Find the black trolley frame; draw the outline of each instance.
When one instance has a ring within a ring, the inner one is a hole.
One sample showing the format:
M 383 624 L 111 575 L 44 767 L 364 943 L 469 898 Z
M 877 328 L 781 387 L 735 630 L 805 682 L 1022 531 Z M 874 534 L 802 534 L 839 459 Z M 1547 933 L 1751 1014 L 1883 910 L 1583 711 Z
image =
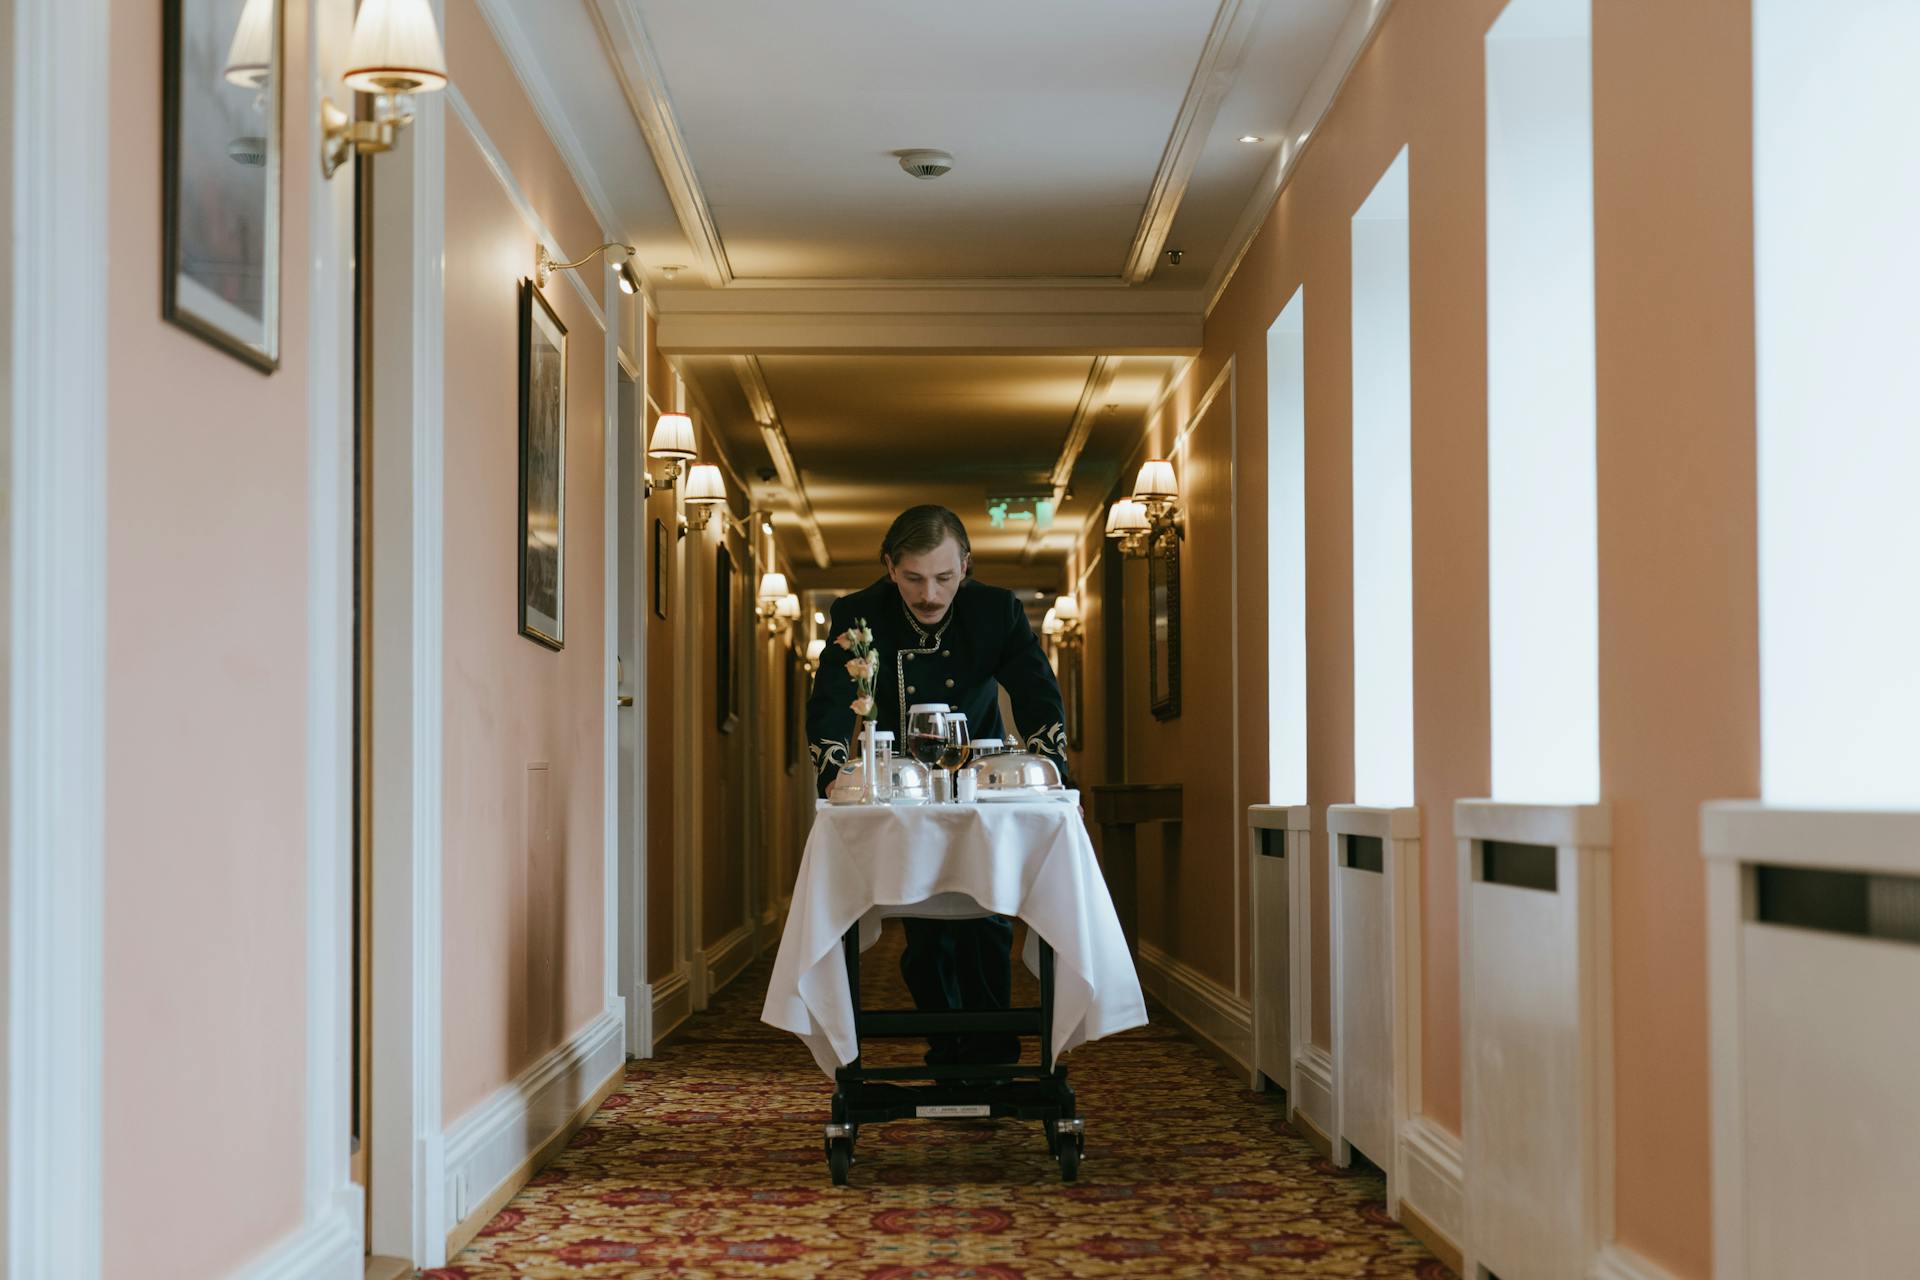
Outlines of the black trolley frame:
M 941 1034 L 994 1032 L 1039 1037 L 1040 1065 L 972 1064 L 934 1066 L 865 1067 L 859 1055 L 836 1070 L 830 1122 L 825 1126 L 825 1153 L 834 1186 L 845 1185 L 861 1125 L 911 1118 L 1013 1118 L 1038 1121 L 1064 1182 L 1075 1181 L 1084 1151 L 1084 1122 L 1077 1114 L 1066 1068 L 1055 1064 L 1051 1039 L 1055 956 L 1045 938 L 1038 938 L 1040 1005 L 989 1011 L 955 1010 L 861 1010 L 857 921 L 841 938 L 857 1044 L 872 1038 L 915 1038 Z

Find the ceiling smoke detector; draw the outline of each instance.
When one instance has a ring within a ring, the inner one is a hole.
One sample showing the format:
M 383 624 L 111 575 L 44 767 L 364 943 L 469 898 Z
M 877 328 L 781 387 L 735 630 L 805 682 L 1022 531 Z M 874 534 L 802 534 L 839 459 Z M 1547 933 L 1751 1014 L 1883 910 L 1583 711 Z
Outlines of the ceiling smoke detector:
M 909 174 L 920 179 L 932 179 L 944 175 L 953 168 L 954 160 L 950 153 L 932 149 L 912 149 L 895 153 L 902 169 Z

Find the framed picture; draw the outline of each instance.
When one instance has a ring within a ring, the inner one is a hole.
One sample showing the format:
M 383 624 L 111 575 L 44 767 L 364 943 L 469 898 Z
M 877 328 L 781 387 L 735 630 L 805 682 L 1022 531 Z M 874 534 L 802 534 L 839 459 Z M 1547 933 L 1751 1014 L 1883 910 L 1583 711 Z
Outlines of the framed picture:
M 653 530 L 653 557 L 652 602 L 653 612 L 658 619 L 664 620 L 668 618 L 668 598 L 671 570 L 670 550 L 673 541 L 669 536 L 664 520 L 655 518 Z
M 162 317 L 266 373 L 277 369 L 280 357 L 280 262 L 283 63 L 282 0 L 165 0 L 163 11 L 163 208 Z
M 790 646 L 784 649 L 785 754 L 784 759 L 785 771 L 790 777 L 796 772 L 799 756 L 799 749 L 804 721 L 803 685 L 800 655 Z
M 566 411 L 566 329 L 529 278 L 520 281 L 519 472 L 519 633 L 556 651 L 563 647 Z
M 1083 658 L 1079 644 L 1061 646 L 1059 675 L 1065 716 L 1065 730 L 1069 750 L 1078 751 L 1083 750 L 1083 691 L 1082 684 Z
M 733 649 L 733 610 L 734 576 L 733 562 L 729 549 L 723 544 L 716 548 L 715 606 L 716 678 L 716 719 L 719 732 L 730 733 L 738 719 L 738 703 L 735 693 L 735 655 Z
M 1178 535 L 1169 530 L 1155 534 L 1149 545 L 1147 560 L 1148 577 L 1150 710 L 1157 720 L 1169 720 L 1180 715 L 1180 552 Z

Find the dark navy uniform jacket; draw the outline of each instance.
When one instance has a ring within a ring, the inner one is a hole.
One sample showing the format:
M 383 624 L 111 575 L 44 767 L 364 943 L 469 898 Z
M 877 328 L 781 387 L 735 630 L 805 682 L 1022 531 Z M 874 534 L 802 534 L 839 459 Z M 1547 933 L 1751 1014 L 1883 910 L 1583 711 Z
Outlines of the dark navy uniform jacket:
M 897 748 L 905 748 L 903 725 L 909 707 L 917 703 L 945 703 L 966 714 L 972 738 L 1005 737 L 997 691 L 1004 686 L 1029 749 L 1053 758 L 1068 784 L 1063 705 L 1057 679 L 1024 610 L 1012 592 L 968 579 L 959 587 L 944 619 L 929 628 L 911 614 L 892 579 L 884 576 L 869 587 L 837 600 L 832 607 L 828 639 L 807 705 L 808 738 L 822 796 L 848 758 L 855 719 L 851 706 L 857 690 L 844 665 L 851 655 L 833 640 L 862 618 L 871 629 L 878 670 L 875 686 L 877 728 L 895 732 Z

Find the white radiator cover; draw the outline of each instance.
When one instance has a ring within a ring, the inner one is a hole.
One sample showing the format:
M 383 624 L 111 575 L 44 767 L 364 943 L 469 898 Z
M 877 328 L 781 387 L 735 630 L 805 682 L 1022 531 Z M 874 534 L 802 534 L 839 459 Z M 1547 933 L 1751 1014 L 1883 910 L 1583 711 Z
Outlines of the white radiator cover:
M 1419 814 L 1414 807 L 1379 808 L 1336 804 L 1328 809 L 1327 865 L 1331 879 L 1334 1129 L 1335 1163 L 1346 1165 L 1355 1147 L 1387 1173 L 1387 1212 L 1399 1215 L 1399 1133 L 1412 1111 L 1410 1074 L 1418 1037 L 1411 1024 L 1417 996 L 1419 845 Z M 1379 839 L 1383 851 L 1379 872 L 1343 865 L 1342 848 L 1345 836 Z
M 1288 1104 L 1295 1102 L 1292 1074 L 1297 1044 L 1294 1025 L 1296 973 L 1304 973 L 1304 962 L 1297 957 L 1298 939 L 1294 926 L 1296 896 L 1300 865 L 1310 850 L 1310 810 L 1305 806 L 1255 805 L 1248 810 L 1249 873 L 1254 915 L 1251 932 L 1252 954 L 1253 1088 L 1262 1090 L 1270 1082 L 1288 1090 Z M 1262 853 L 1262 840 L 1280 841 L 1277 853 Z
M 1466 1280 L 1481 1280 L 1485 1273 L 1530 1280 L 1581 1280 L 1612 1235 L 1613 1169 L 1611 1003 L 1610 816 L 1606 806 L 1529 805 L 1464 799 L 1455 804 L 1454 829 L 1459 842 L 1462 1030 Z M 1481 851 L 1486 840 L 1551 848 L 1555 885 L 1549 890 L 1483 880 Z
M 1920 1176 L 1920 944 L 1764 922 L 1759 918 L 1756 865 L 1920 877 L 1920 813 L 1787 810 L 1742 801 L 1703 805 L 1702 842 L 1707 868 L 1715 1276 L 1725 1280 L 1785 1280 L 1789 1277 L 1865 1278 L 1911 1274 L 1920 1251 L 1920 1224 L 1911 1201 Z

